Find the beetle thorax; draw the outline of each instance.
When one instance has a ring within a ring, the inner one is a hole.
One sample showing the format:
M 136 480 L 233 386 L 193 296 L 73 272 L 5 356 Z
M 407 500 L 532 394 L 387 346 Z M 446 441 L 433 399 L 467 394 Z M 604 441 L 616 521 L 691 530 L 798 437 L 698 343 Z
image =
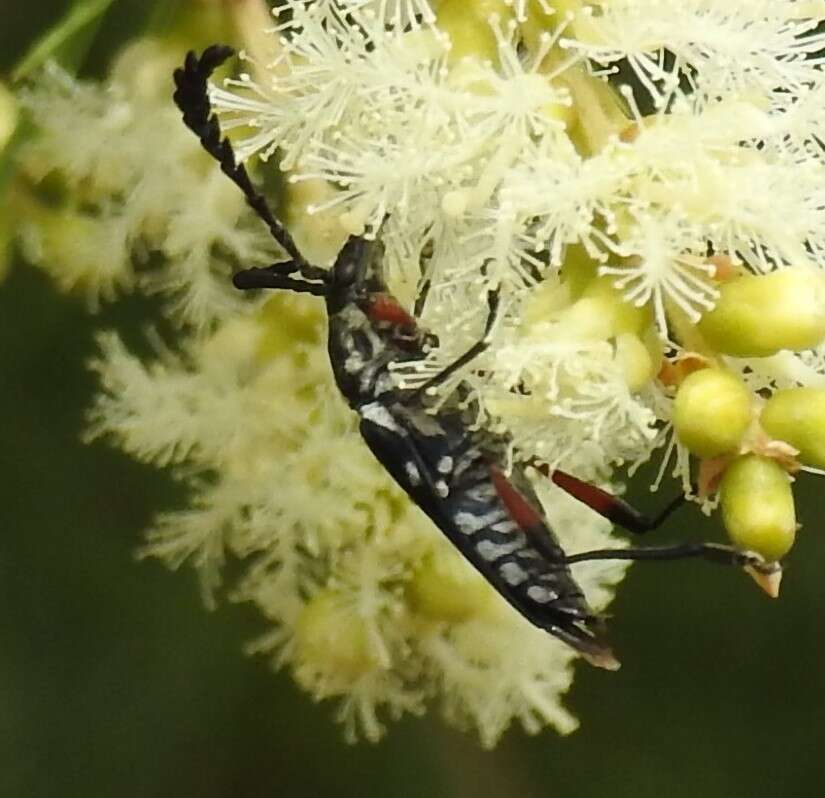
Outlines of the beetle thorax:
M 329 318 L 329 346 L 330 359 L 337 385 L 351 407 L 356 408 L 373 401 L 394 390 L 394 386 L 388 365 L 401 355 L 392 344 L 391 330 L 381 330 L 381 325 L 376 325 L 354 301 L 346 304 Z

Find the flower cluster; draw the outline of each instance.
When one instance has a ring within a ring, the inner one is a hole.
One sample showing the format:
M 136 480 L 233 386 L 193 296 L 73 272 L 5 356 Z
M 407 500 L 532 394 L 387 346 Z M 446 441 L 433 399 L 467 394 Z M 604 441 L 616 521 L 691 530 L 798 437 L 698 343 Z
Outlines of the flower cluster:
M 512 460 L 533 458 L 607 485 L 616 466 L 640 464 L 664 446 L 660 481 L 671 462 L 684 490 L 710 510 L 720 496 L 724 524 L 734 545 L 778 561 L 792 545 L 795 526 L 790 473 L 825 467 L 825 213 L 822 147 L 825 87 L 820 67 L 825 3 L 784 0 L 692 0 L 675 6 L 660 0 L 288 0 L 278 6 L 272 29 L 249 40 L 241 74 L 211 88 L 211 99 L 238 154 L 264 174 L 282 175 L 279 210 L 308 259 L 327 265 L 350 233 L 383 239 L 387 282 L 442 342 L 423 359 L 394 369 L 399 385 L 419 386 L 478 339 L 484 326 L 486 290 L 498 288 L 504 308 L 487 351 L 438 388 L 433 404 L 454 402 L 458 383 L 478 408 L 478 423 L 512 438 Z M 488 745 L 516 718 L 531 732 L 549 724 L 566 733 L 576 724 L 559 700 L 571 680 L 572 652 L 519 617 L 456 554 L 369 455 L 333 385 L 323 345 L 324 323 L 316 299 L 286 295 L 241 303 L 227 283 L 230 269 L 278 259 L 235 190 L 201 155 L 157 87 L 170 71 L 167 52 L 144 43 L 122 57 L 107 87 L 80 85 L 55 72 L 25 98 L 41 133 L 22 155 L 28 185 L 58 175 L 68 198 L 55 211 L 30 190 L 20 199 L 31 204 L 24 235 L 30 254 L 68 288 L 78 283 L 94 294 L 132 285 L 165 293 L 182 332 L 148 364 L 129 352 L 114 333 L 104 333 L 95 366 L 103 387 L 92 413 L 92 434 L 108 436 L 136 457 L 172 467 L 192 488 L 190 509 L 160 516 L 145 551 L 198 569 L 209 601 L 220 587 L 225 558 L 243 558 L 248 567 L 231 595 L 257 604 L 273 628 L 257 645 L 317 697 L 338 696 L 349 735 L 380 736 L 380 713 L 417 712 L 437 697 L 452 721 L 475 727 Z M 619 545 L 595 514 L 539 481 L 549 520 L 570 552 Z M 574 570 L 594 608 L 604 608 L 624 567 L 590 563 Z
M 240 312 L 243 303 L 225 287 L 233 268 L 240 263 L 266 264 L 278 253 L 270 239 L 247 211 L 242 197 L 213 169 L 210 160 L 196 149 L 169 100 L 169 76 L 179 57 L 175 50 L 154 41 L 143 41 L 124 50 L 113 67 L 107 86 L 79 83 L 54 64 L 47 69 L 35 89 L 24 92 L 20 98 L 39 131 L 20 151 L 20 180 L 12 198 L 22 217 L 21 239 L 27 256 L 47 270 L 61 288 L 84 293 L 92 305 L 136 285 L 145 292 L 164 294 L 179 322 L 199 327 Z M 159 256 L 168 267 L 158 268 Z

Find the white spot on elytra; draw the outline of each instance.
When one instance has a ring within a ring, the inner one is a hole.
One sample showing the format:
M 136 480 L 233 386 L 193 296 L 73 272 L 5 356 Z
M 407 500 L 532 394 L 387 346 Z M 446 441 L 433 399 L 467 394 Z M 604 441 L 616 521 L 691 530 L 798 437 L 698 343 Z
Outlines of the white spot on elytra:
M 464 512 L 456 513 L 455 520 L 461 531 L 466 534 L 473 534 L 502 520 L 506 514 L 502 509 L 497 508 L 491 512 L 484 515 L 476 515 L 472 513 Z
M 471 449 L 459 460 L 454 473 L 454 478 L 456 479 L 463 475 L 467 470 L 474 466 L 480 466 L 479 459 L 479 454 L 477 450 Z
M 518 529 L 517 525 L 509 518 L 501 522 L 493 525 L 492 525 L 491 529 L 495 532 L 502 534 L 511 534 Z
M 361 407 L 359 411 L 361 417 L 381 427 L 394 432 L 401 432 L 401 429 L 394 419 L 392 415 L 384 405 L 378 402 L 371 402 Z
M 513 553 L 519 549 L 522 545 L 522 540 L 515 540 L 507 543 L 499 544 L 493 542 L 489 540 L 482 540 L 477 544 L 476 549 L 486 561 L 493 561 L 499 558 Z
M 417 486 L 421 484 L 421 476 L 416 464 L 410 461 L 406 461 L 404 465 L 405 471 L 412 485 Z
M 437 465 L 437 469 L 440 473 L 444 474 L 448 474 L 452 470 L 453 464 L 453 458 L 449 456 L 444 456 L 439 459 Z
M 365 362 L 363 355 L 357 351 L 352 351 L 347 357 L 344 363 L 344 368 L 347 374 L 356 374 L 364 368 Z
M 435 488 L 436 492 L 440 498 L 445 498 L 449 496 L 449 488 L 444 480 L 438 480 L 435 484 Z
M 559 597 L 557 593 L 541 586 L 533 585 L 527 589 L 527 596 L 533 600 L 542 603 L 546 603 L 554 600 Z
M 500 567 L 499 572 L 507 584 L 514 586 L 518 585 L 525 581 L 528 577 L 527 572 L 522 569 L 517 563 L 511 562 L 506 562 Z

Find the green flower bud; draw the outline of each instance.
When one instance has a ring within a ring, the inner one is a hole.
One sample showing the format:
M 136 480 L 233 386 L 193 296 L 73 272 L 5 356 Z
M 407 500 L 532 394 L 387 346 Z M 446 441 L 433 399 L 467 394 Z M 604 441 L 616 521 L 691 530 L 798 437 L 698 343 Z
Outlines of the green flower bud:
M 16 127 L 19 115 L 17 105 L 14 97 L 4 84 L 0 82 L 0 152 L 2 152 L 12 135 Z
M 437 7 L 437 27 L 450 36 L 451 46 L 449 58 L 452 64 L 468 56 L 475 56 L 480 59 L 498 62 L 498 44 L 489 20 L 494 13 L 505 20 L 513 16 L 512 8 L 503 0 L 442 0 Z
M 528 0 L 526 7 L 526 18 L 520 24 L 521 35 L 528 48 L 532 51 L 538 50 L 541 35 L 553 31 L 564 18 L 555 11 L 537 0 Z
M 777 561 L 789 551 L 794 542 L 796 527 L 795 509 L 789 476 L 774 460 L 751 454 L 736 459 L 727 469 L 720 485 L 721 506 L 723 521 L 731 541 L 739 548 L 757 552 L 770 561 Z
M 556 31 L 561 24 L 566 24 L 565 32 L 573 38 L 579 39 L 592 27 L 589 22 L 590 16 L 584 8 L 589 4 L 582 0 L 529 0 L 525 5 L 525 17 L 520 26 L 523 38 L 529 48 L 535 49 L 538 37 L 543 33 Z
M 731 372 L 706 367 L 686 377 L 679 387 L 675 398 L 673 410 L 673 425 L 679 439 L 691 453 L 704 458 L 714 457 L 734 450 L 739 444 L 751 420 L 752 414 L 750 393 L 740 378 Z
M 784 441 L 799 450 L 799 458 L 804 464 L 819 468 L 825 468 L 825 390 L 814 388 L 793 388 L 779 391 L 770 398 L 762 410 L 760 422 L 765 431 L 775 439 Z
M 466 563 L 462 558 L 450 551 L 439 551 L 438 556 L 432 555 L 426 557 L 414 572 L 408 587 L 408 593 L 415 611 L 434 620 L 453 622 L 459 622 L 481 613 L 487 608 L 493 595 L 491 590 L 481 575 Z
M 36 258 L 65 291 L 88 292 L 91 297 L 100 292 L 108 292 L 116 285 L 128 285 L 132 278 L 131 265 L 126 247 L 126 240 L 113 225 L 100 218 L 71 209 L 55 210 L 39 208 L 36 217 L 39 222 L 37 244 L 40 249 Z
M 557 333 L 563 331 L 564 336 L 577 340 L 607 340 L 628 335 L 639 339 L 650 326 L 651 317 L 648 308 L 638 308 L 626 302 L 607 278 L 593 278 L 573 303 L 569 303 L 570 287 L 565 283 L 561 285 L 553 284 L 537 288 L 526 305 L 523 316 L 527 328 L 545 322 L 555 322 Z
M 765 275 L 745 275 L 719 286 L 720 297 L 714 308 L 703 316 L 698 325 L 700 331 L 710 345 L 720 352 L 739 357 L 762 357 L 771 355 L 783 349 L 800 350 L 817 346 L 825 337 L 825 275 L 802 268 L 787 268 Z
M 257 313 L 256 320 L 259 327 L 258 345 L 255 352 L 258 358 L 263 361 L 286 356 L 294 357 L 297 351 L 301 351 L 301 347 L 308 345 L 317 345 L 323 336 L 323 316 L 316 303 L 290 301 L 293 297 L 288 297 L 279 292 L 274 292 Z
M 558 314 L 556 321 L 561 325 L 559 332 L 563 337 L 573 340 L 606 340 L 615 334 L 614 315 L 614 305 L 608 297 L 598 297 L 584 296 Z
M 318 594 L 303 608 L 295 627 L 295 651 L 296 675 L 300 679 L 303 671 L 308 675 L 319 670 L 335 674 L 336 679 L 352 683 L 377 665 L 377 658 L 372 651 L 367 625 L 357 614 L 355 606 L 343 596 L 331 589 Z
M 616 360 L 623 370 L 628 387 L 631 392 L 637 392 L 655 376 L 658 359 L 654 362 L 648 349 L 645 344 L 638 336 L 631 333 L 622 333 L 616 337 Z
M 609 314 L 609 322 L 614 333 L 618 334 L 625 333 L 641 334 L 652 322 L 652 314 L 648 305 L 640 307 L 628 302 L 610 279 L 606 277 L 597 277 L 588 284 L 583 293 L 583 297 L 598 299 L 604 302 L 605 309 Z
M 659 336 L 655 326 L 650 325 L 639 335 L 651 359 L 651 362 L 657 373 L 661 370 L 664 354 L 664 348 L 662 340 Z
M 565 248 L 560 272 L 563 284 L 567 287 L 573 300 L 579 298 L 590 284 L 598 275 L 599 264 L 589 255 L 582 244 L 571 244 Z

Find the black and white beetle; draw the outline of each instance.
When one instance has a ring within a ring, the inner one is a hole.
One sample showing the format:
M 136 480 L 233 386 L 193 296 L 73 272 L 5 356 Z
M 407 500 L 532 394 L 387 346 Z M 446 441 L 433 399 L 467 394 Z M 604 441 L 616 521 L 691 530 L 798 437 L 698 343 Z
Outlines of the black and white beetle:
M 423 356 L 425 343 L 433 341 L 391 295 L 381 277 L 382 243 L 354 236 L 347 241 L 330 270 L 308 264 L 236 159 L 229 141 L 221 138 L 220 127 L 209 102 L 207 82 L 213 71 L 234 53 L 229 47 L 214 44 L 199 57 L 190 51 L 183 67 L 175 71 L 175 99 L 186 124 L 244 194 L 248 202 L 291 258 L 288 262 L 237 272 L 233 281 L 238 289 L 269 288 L 308 293 L 326 299 L 329 327 L 328 350 L 336 383 L 347 403 L 359 415 L 361 436 L 385 469 L 496 590 L 529 621 L 567 643 L 594 665 L 614 670 L 619 664 L 602 638 L 603 620 L 591 611 L 569 568 L 570 563 L 599 559 L 664 560 L 695 557 L 771 573 L 777 568 L 756 554 L 713 543 L 695 543 L 657 547 L 597 550 L 567 556 L 544 518 L 533 488 L 519 466 L 507 477 L 500 465 L 508 440 L 487 431 L 473 432 L 459 407 L 447 405 L 434 412 L 427 411 L 426 389 L 437 385 L 484 350 L 497 311 L 498 295 L 489 293 L 489 313 L 484 338 L 457 360 L 418 389 L 400 389 L 391 378 L 390 364 Z M 673 502 L 655 520 L 648 520 L 624 501 L 563 472 L 532 463 L 558 485 L 613 522 L 638 533 L 656 527 L 680 502 Z

